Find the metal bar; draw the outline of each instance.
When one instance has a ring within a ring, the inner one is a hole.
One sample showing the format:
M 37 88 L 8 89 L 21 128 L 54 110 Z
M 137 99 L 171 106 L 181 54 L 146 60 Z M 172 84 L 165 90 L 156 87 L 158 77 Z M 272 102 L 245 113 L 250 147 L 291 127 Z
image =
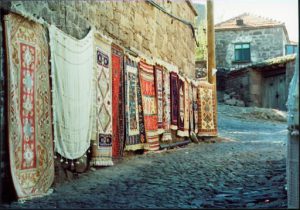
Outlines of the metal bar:
M 186 145 L 190 143 L 192 141 L 189 139 L 186 140 L 182 142 L 178 142 L 169 144 L 162 144 L 160 145 L 160 149 L 170 148 L 174 148 L 174 147 Z

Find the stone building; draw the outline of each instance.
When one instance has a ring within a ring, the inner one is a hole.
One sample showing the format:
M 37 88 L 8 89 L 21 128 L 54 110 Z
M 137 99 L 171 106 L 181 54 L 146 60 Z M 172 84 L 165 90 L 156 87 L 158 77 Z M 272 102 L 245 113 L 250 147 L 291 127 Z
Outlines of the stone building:
M 295 44 L 290 42 L 286 28 L 284 23 L 279 22 L 275 20 L 270 19 L 245 13 L 241 15 L 215 25 L 216 61 L 217 69 L 223 69 L 230 70 L 237 69 L 272 58 L 289 54 L 288 51 L 291 51 Z
M 115 40 L 115 42 L 124 47 L 133 49 L 144 54 L 149 57 L 158 58 L 172 64 L 178 66 L 180 72 L 192 78 L 195 78 L 195 53 L 196 41 L 194 25 L 194 21 L 197 13 L 189 0 L 185 0 L 173 2 L 168 0 L 156 1 L 149 0 L 141 1 L 113 1 L 109 2 L 99 1 L 62 1 L 58 0 L 44 1 L 12 1 L 6 0 L 0 2 L 0 156 L 0 170 L 1 174 L 0 179 L 0 202 L 3 197 L 10 194 L 6 188 L 6 193 L 3 193 L 3 186 L 8 186 L 9 177 L 8 153 L 8 149 L 6 133 L 7 127 L 6 117 L 5 86 L 6 86 L 5 79 L 6 72 L 5 67 L 4 37 L 3 16 L 10 12 L 17 13 L 29 18 L 39 19 L 43 19 L 46 23 L 55 25 L 66 33 L 76 38 L 81 39 L 87 34 L 91 26 L 94 26 L 98 31 Z
M 221 98 L 226 104 L 242 106 L 253 106 L 286 110 L 286 104 L 288 96 L 289 85 L 294 73 L 296 54 L 288 55 L 270 59 L 236 70 L 230 71 L 223 80 L 225 88 L 223 89 L 226 94 Z

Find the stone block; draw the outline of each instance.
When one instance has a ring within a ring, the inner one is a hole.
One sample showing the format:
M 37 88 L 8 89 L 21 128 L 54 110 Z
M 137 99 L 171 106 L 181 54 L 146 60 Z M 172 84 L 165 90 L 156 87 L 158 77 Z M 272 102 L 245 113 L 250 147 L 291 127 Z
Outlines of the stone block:
M 142 15 L 139 13 L 135 13 L 134 22 L 134 28 L 139 32 L 140 32 L 146 28 L 144 23 L 143 20 L 144 19 Z

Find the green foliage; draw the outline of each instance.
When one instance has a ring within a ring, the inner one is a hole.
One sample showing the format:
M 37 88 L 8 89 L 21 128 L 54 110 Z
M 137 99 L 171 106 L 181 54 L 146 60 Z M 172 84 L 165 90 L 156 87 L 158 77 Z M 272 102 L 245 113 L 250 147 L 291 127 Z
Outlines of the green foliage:
M 196 61 L 203 60 L 207 60 L 207 46 L 206 31 L 206 27 L 205 20 L 201 20 L 199 26 L 198 25 L 197 36 L 197 41 L 199 45 L 196 49 Z

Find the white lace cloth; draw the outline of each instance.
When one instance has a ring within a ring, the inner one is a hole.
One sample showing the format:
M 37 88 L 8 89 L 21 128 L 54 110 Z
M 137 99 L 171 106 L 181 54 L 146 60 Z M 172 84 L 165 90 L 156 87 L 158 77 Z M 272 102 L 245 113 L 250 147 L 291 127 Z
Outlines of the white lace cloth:
M 51 24 L 49 27 L 50 38 L 51 60 L 52 91 L 53 105 L 54 137 L 55 151 L 64 157 L 70 159 L 76 159 L 84 155 L 90 145 L 92 126 L 92 99 L 94 88 L 92 84 L 93 74 L 93 30 L 91 30 L 85 38 L 78 40 L 69 36 Z

